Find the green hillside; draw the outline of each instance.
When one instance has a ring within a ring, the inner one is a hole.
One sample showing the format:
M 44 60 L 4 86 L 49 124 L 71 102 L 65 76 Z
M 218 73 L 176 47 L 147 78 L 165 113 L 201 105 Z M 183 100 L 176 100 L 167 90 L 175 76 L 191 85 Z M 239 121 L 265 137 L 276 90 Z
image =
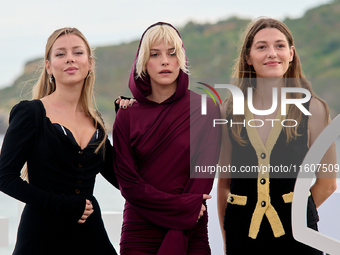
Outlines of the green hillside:
M 296 19 L 285 19 L 284 21 L 291 30 L 294 36 L 296 48 L 302 62 L 302 67 L 306 76 L 312 81 L 314 89 L 320 97 L 326 100 L 330 107 L 333 116 L 340 112 L 340 88 L 339 84 L 340 78 L 340 0 L 336 0 L 332 3 L 324 5 L 308 10 L 302 18 Z M 202 80 L 212 79 L 212 86 L 216 80 L 228 82 L 239 44 L 239 37 L 249 20 L 233 17 L 213 24 L 197 24 L 191 21 L 183 27 L 179 28 L 185 45 L 190 66 L 192 81 Z M 138 44 L 137 40 L 130 43 L 104 47 L 99 47 L 95 50 L 96 58 L 96 94 L 97 104 L 104 117 L 108 129 L 110 130 L 114 119 L 114 99 L 121 95 L 130 95 L 127 85 L 129 75 Z M 0 134 L 5 128 L 8 112 L 13 105 L 22 99 L 30 98 L 30 90 L 38 75 L 37 68 L 42 65 L 41 60 L 35 60 L 26 64 L 25 71 L 14 83 L 11 87 L 0 90 Z

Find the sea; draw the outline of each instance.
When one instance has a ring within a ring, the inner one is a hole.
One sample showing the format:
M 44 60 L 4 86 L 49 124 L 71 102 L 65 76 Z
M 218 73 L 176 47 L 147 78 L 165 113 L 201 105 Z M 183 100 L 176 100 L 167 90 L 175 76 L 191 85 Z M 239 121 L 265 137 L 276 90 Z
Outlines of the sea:
M 106 181 L 101 175 L 97 175 L 94 193 L 101 207 L 104 223 L 110 239 L 115 248 L 119 253 L 119 239 L 121 230 L 122 216 L 125 199 L 121 195 L 119 191 Z M 17 230 L 20 217 L 24 204 L 0 192 L 0 255 L 8 255 L 12 254 L 16 239 Z M 340 212 L 340 172 L 338 175 L 338 189 L 326 202 L 319 207 L 319 214 L 320 218 L 319 227 L 320 232 L 340 241 L 340 222 L 339 218 Z M 214 187 L 211 194 L 214 197 L 208 201 L 209 221 L 208 226 L 209 240 L 213 255 L 218 255 L 223 254 L 223 243 L 217 215 L 216 196 L 216 180 L 215 178 Z M 0 146 L 1 146 L 4 134 L 0 134 Z M 337 150 L 338 158 L 338 162 L 340 162 L 340 149 Z M 338 148 L 340 148 L 340 138 L 336 142 Z M 8 221 L 8 229 L 5 227 Z

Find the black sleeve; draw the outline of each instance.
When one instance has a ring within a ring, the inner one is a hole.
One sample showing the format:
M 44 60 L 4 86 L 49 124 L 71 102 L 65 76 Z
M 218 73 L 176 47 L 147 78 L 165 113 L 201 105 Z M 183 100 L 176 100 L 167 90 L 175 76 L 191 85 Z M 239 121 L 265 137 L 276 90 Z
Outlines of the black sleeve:
M 22 167 L 29 158 L 33 150 L 37 135 L 39 135 L 36 125 L 36 110 L 29 101 L 22 101 L 13 108 L 10 114 L 9 125 L 4 138 L 0 158 L 0 190 L 5 193 L 54 217 L 72 221 L 78 221 L 84 212 L 86 202 L 85 199 L 77 196 L 68 196 L 61 194 L 57 194 L 43 190 L 21 179 L 20 174 Z M 29 171 L 35 171 L 33 170 L 29 169 Z
M 100 172 L 104 178 L 108 181 L 115 187 L 118 189 L 119 189 L 118 181 L 113 167 L 113 148 L 108 138 L 105 145 L 105 155 L 103 164 L 102 168 Z

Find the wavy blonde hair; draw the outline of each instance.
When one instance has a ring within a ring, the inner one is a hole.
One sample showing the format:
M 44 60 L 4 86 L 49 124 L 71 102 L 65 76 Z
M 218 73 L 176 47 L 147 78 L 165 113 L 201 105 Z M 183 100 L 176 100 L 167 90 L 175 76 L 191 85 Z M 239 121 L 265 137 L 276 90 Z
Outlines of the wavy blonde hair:
M 96 128 L 101 127 L 104 133 L 103 139 L 98 145 L 95 151 L 97 154 L 101 148 L 103 152 L 105 148 L 105 142 L 107 137 L 107 133 L 105 128 L 104 123 L 96 107 L 93 88 L 95 83 L 95 68 L 94 53 L 84 35 L 76 28 L 69 27 L 65 27 L 56 30 L 50 35 L 47 41 L 45 49 L 44 64 L 46 61 L 50 61 L 51 50 L 55 42 L 60 36 L 72 34 L 78 36 L 84 41 L 90 61 L 92 62 L 92 68 L 87 77 L 85 78 L 83 88 L 80 97 L 80 99 L 84 112 L 94 120 L 94 124 Z M 32 93 L 32 99 L 40 99 L 51 94 L 56 90 L 56 86 L 55 81 L 53 75 L 50 82 L 50 78 L 45 65 L 39 79 L 33 88 Z M 27 180 L 27 168 L 25 167 L 21 174 L 22 178 Z

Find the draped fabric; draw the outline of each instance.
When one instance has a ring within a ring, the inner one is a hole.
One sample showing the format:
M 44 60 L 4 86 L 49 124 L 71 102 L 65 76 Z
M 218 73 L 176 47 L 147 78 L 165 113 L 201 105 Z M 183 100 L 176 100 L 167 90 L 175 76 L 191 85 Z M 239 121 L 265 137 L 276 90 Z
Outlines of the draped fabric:
M 176 92 L 164 102 L 158 103 L 151 101 L 145 97 L 151 93 L 149 78 L 141 79 L 136 77 L 135 69 L 133 68 L 130 76 L 129 87 L 137 102 L 125 111 L 119 111 L 116 117 L 113 132 L 115 168 L 121 192 L 126 200 L 125 206 L 121 240 L 121 254 L 136 254 L 136 251 L 151 254 L 210 254 L 207 232 L 207 213 L 197 222 L 203 201 L 203 194 L 210 194 L 214 178 L 190 178 L 190 173 L 194 168 L 194 164 L 207 164 L 216 165 L 219 153 L 219 148 L 215 143 L 219 136 L 219 129 L 213 130 L 212 119 L 219 118 L 219 109 L 208 101 L 209 112 L 207 116 L 200 116 L 200 96 L 188 90 L 189 79 L 187 74 L 181 71 L 179 75 Z M 190 132 L 192 123 L 196 123 L 194 131 Z M 191 107 L 191 102 L 195 102 L 196 107 Z

